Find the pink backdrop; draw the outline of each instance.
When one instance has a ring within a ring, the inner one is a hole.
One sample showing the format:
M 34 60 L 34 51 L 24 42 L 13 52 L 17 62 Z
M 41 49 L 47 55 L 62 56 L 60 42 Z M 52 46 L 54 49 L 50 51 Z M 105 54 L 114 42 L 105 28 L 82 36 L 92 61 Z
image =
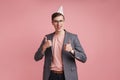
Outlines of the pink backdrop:
M 43 60 L 38 62 L 34 62 L 34 55 L 40 44 L 45 34 L 55 31 L 52 25 L 51 24 L 51 20 L 50 18 L 52 13 L 56 11 L 61 4 L 63 5 L 64 9 L 64 13 L 66 17 L 66 21 L 65 26 L 66 30 L 78 34 L 79 38 L 88 58 L 87 62 L 84 64 L 77 61 L 79 80 L 120 80 L 120 47 L 120 1 L 118 0 L 63 0 L 29 0 L 0 0 L 0 80 L 42 80 L 43 62 Z

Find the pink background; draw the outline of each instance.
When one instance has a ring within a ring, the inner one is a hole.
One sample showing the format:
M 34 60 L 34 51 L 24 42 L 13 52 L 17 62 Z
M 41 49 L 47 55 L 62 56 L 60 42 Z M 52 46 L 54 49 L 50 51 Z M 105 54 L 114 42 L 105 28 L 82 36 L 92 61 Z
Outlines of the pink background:
M 51 14 L 56 11 L 61 4 L 62 4 L 64 8 L 64 12 L 66 19 L 65 25 L 65 29 L 73 33 L 79 34 L 78 35 L 78 36 L 85 51 L 88 58 L 87 62 L 84 64 L 77 61 L 79 80 L 120 80 L 120 25 L 120 1 L 118 0 L 0 0 L 0 80 L 42 80 L 43 62 L 44 58 L 42 61 L 36 62 L 34 60 L 34 55 L 40 44 L 42 39 L 43 39 L 44 35 L 54 31 L 54 29 L 52 25 L 51 24 Z

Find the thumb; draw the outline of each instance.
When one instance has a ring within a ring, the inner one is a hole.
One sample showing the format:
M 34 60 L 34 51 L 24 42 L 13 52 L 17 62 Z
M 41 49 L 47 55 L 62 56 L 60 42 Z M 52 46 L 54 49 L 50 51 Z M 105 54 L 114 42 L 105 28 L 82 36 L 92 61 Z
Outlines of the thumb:
M 47 42 L 47 37 L 45 35 L 45 42 Z

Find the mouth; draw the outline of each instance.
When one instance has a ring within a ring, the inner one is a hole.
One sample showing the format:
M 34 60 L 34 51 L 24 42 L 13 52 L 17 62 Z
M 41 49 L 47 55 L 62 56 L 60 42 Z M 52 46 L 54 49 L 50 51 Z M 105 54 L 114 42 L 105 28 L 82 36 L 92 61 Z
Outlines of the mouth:
M 62 26 L 57 26 L 56 29 L 58 31 L 60 31 L 62 28 Z

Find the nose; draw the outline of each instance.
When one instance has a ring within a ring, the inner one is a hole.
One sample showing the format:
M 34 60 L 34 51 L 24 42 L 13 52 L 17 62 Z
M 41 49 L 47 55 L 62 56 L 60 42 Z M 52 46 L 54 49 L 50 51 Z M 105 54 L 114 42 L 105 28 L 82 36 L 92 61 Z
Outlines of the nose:
M 60 25 L 60 22 L 57 22 L 57 25 Z

